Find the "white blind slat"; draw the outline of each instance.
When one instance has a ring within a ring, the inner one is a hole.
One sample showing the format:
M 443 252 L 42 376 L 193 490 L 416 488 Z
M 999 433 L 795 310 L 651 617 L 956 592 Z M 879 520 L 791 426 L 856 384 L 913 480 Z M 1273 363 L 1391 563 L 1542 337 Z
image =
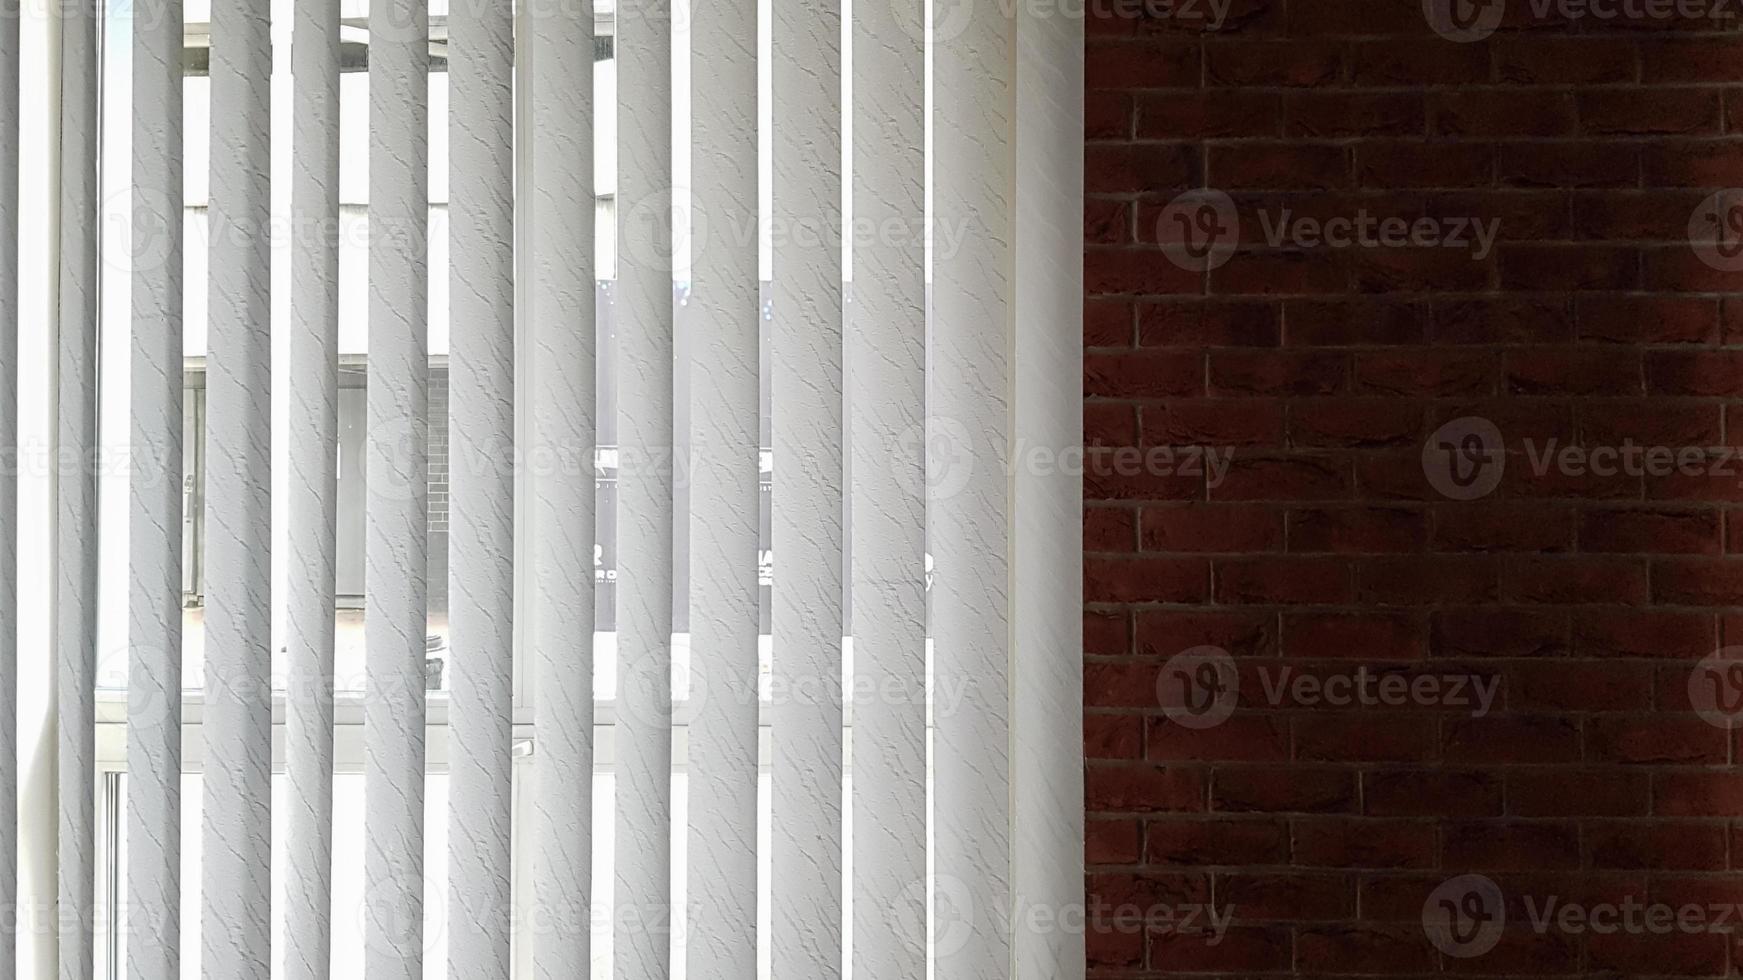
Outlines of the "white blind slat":
M 451 537 L 448 587 L 452 660 L 450 791 L 449 977 L 453 980 L 503 980 L 510 971 L 513 654 L 514 467 L 513 30 L 512 0 L 455 4 L 450 20 L 451 283 L 450 429 Z
M 756 980 L 757 842 L 760 434 L 758 242 L 752 234 L 758 219 L 757 8 L 755 0 L 694 3 L 692 28 L 693 96 L 690 338 L 688 375 L 694 479 L 690 488 L 690 702 L 687 871 L 688 976 L 725 980 Z
M 334 688 L 338 424 L 338 251 L 334 232 L 338 228 L 339 104 L 339 3 L 335 0 L 298 0 L 292 38 L 293 105 L 291 336 L 290 442 L 288 604 L 290 692 L 286 705 L 286 754 L 290 806 L 283 964 L 287 980 L 327 980 L 332 960 L 331 898 L 333 839 Z
M 424 909 L 425 643 L 427 620 L 428 534 L 427 142 L 428 18 L 425 0 L 386 0 L 373 6 L 370 21 L 369 284 L 366 531 L 365 878 L 365 969 L 371 980 L 415 980 L 423 976 Z
M 872 694 L 853 703 L 854 858 L 854 974 L 896 980 L 925 980 L 927 871 L 925 503 L 925 94 L 922 0 L 854 4 L 854 214 L 856 226 L 878 230 L 855 241 L 849 347 L 852 468 L 852 578 L 855 690 Z
M 932 375 L 928 392 L 930 437 L 951 449 L 930 454 L 940 466 L 929 473 L 928 535 L 935 562 L 932 607 L 936 687 L 961 697 L 958 707 L 935 718 L 934 807 L 937 887 L 957 921 L 953 942 L 936 950 L 937 974 L 954 978 L 1009 978 L 1013 969 L 1010 957 L 1009 659 L 1008 556 L 1012 511 L 1006 467 L 1010 422 L 1012 280 L 1013 88 L 1014 31 L 1011 16 L 998 4 L 976 4 L 935 38 L 934 219 L 961 235 L 955 248 L 935 253 Z
M 771 331 L 771 406 L 773 430 L 772 547 L 774 558 L 772 601 L 773 665 L 777 690 L 788 692 L 773 707 L 773 897 L 771 951 L 774 980 L 832 980 L 842 975 L 843 731 L 841 640 L 843 635 L 843 516 L 842 67 L 840 3 L 826 0 L 817 4 L 775 3 L 772 24 L 774 290 Z
M 183 393 L 182 268 L 182 13 L 180 0 L 136 0 L 133 19 L 132 214 L 132 325 L 129 549 L 128 800 L 127 973 L 133 980 L 180 980 L 179 945 L 181 915 L 181 598 Z
M 671 0 L 632 0 L 617 7 L 618 121 L 618 198 L 624 208 L 619 221 L 617 350 L 619 461 L 617 524 L 620 575 L 617 583 L 618 685 L 617 695 L 614 956 L 618 977 L 665 977 L 670 967 L 670 850 L 672 823 L 671 764 L 671 636 L 673 624 L 673 404 L 672 155 Z
M 593 570 L 596 506 L 594 470 L 597 412 L 597 381 L 593 182 L 593 5 L 584 0 L 557 16 L 538 6 L 530 35 L 533 126 L 524 138 L 531 141 L 535 179 L 529 193 L 534 204 L 522 212 L 532 231 L 531 394 L 532 595 L 530 604 L 536 734 L 533 800 L 534 893 L 539 927 L 534 933 L 534 975 L 541 980 L 565 980 L 589 974 L 591 951 L 595 587 Z
M 1013 773 L 1013 894 L 1040 907 L 1062 909 L 1082 901 L 1084 880 L 1082 585 L 1080 576 L 1060 573 L 1082 562 L 1082 477 L 1067 467 L 1018 468 L 1013 485 L 1011 536 L 1022 543 L 1013 557 L 1012 658 L 1013 749 L 1022 763 Z M 1016 256 L 1013 426 L 1028 443 L 1064 452 L 1082 443 L 1082 427 L 1083 157 L 1080 145 L 1062 136 L 1084 131 L 1084 23 L 1082 18 L 1043 16 L 1025 10 L 1018 20 Z M 1015 980 L 1082 979 L 1086 962 L 1083 930 L 1021 929 L 1011 938 Z
M 61 8 L 61 149 L 59 325 L 55 406 L 58 456 L 77 462 L 56 476 L 55 599 L 56 610 L 59 838 L 58 855 L 58 942 L 60 975 L 67 980 L 87 980 L 93 972 L 95 676 L 98 549 L 96 465 L 97 435 L 96 383 L 98 328 L 98 34 L 101 24 L 94 0 L 77 0 Z
M 17 459 L 19 420 L 18 387 L 19 321 L 19 287 L 20 25 L 18 0 L 0 0 L 0 452 L 10 459 Z M 18 780 L 17 699 L 18 683 L 17 644 L 18 475 L 15 469 L 0 474 L 0 908 L 18 908 Z M 0 929 L 0 980 L 16 980 L 16 929 Z
M 270 384 L 270 16 L 266 0 L 215 0 L 212 10 L 212 120 L 206 519 L 206 634 L 202 974 L 227 980 L 265 980 L 270 974 L 270 780 L 271 776 L 270 631 Z

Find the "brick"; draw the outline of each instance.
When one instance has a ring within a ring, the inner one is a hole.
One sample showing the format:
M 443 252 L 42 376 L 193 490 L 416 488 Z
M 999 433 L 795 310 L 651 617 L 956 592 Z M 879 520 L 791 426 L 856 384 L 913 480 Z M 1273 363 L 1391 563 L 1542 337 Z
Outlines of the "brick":
M 1205 802 L 1206 774 L 1200 769 L 1189 767 L 1164 767 L 1145 764 L 1090 765 L 1086 771 L 1086 805 L 1089 812 L 1127 812 L 1138 813 L 1203 811 Z
M 1502 807 L 1502 786 L 1498 775 L 1475 772 L 1440 769 L 1436 770 L 1377 770 L 1364 772 L 1362 794 L 1365 812 L 1372 815 L 1391 817 L 1435 816 L 1440 817 L 1472 817 L 1500 815 Z
M 1223 768 L 1216 771 L 1212 787 L 1212 808 L 1217 811 L 1286 813 L 1291 812 L 1318 813 L 1352 812 L 1358 799 L 1354 773 L 1334 769 L 1251 766 Z
M 1626 290 L 1637 288 L 1641 280 L 1640 259 L 1637 250 L 1627 246 L 1605 245 L 1541 245 L 1503 244 L 1498 249 L 1498 270 L 1502 288 L 1521 291 Z
M 1198 45 L 1184 40 L 1162 39 L 1092 41 L 1086 49 L 1085 82 L 1088 89 L 1123 90 L 1196 86 L 1200 73 L 1200 51 Z
M 1494 355 L 1485 351 L 1443 350 L 1409 350 L 1360 354 L 1355 359 L 1354 388 L 1365 393 L 1403 395 L 1442 396 L 1481 394 L 1491 391 L 1495 383 L 1499 365 Z
M 1717 632 L 1713 617 L 1709 615 L 1677 611 L 1644 609 L 1598 609 L 1584 613 L 1574 621 L 1574 652 L 1582 656 L 1657 657 L 1696 660 L 1711 652 L 1716 646 Z
M 1358 566 L 1358 594 L 1363 601 L 1378 605 L 1434 605 L 1492 601 L 1497 598 L 1497 564 L 1487 558 L 1435 557 L 1431 558 L 1371 558 L 1361 560 Z
M 1424 123 L 1424 102 L 1420 95 L 1408 93 L 1382 93 L 1315 91 L 1292 93 L 1284 104 L 1284 129 L 1289 136 L 1308 138 L 1335 138 L 1365 136 L 1396 136 L 1421 134 Z
M 1438 844 L 1435 824 L 1429 821 L 1331 817 L 1302 817 L 1291 820 L 1294 862 L 1299 866 L 1396 870 L 1434 867 Z
M 1127 193 L 1168 188 L 1186 189 L 1195 185 L 1200 177 L 1198 155 L 1191 147 L 1181 144 L 1095 143 L 1086 148 L 1085 167 L 1085 189 L 1092 193 Z
M 1290 738 L 1286 723 L 1277 718 L 1252 715 L 1237 715 L 1212 728 L 1188 728 L 1161 717 L 1151 717 L 1148 721 L 1146 740 L 1146 758 L 1154 762 L 1202 761 L 1213 762 L 1275 762 L 1290 758 Z
M 1645 356 L 1647 390 L 1654 395 L 1733 396 L 1743 393 L 1743 351 L 1709 350 L 1705 351 L 1652 351 Z
M 1743 562 L 1728 559 L 1674 558 L 1654 562 L 1652 568 L 1654 600 L 1665 604 L 1689 606 L 1714 606 L 1743 605 Z
M 1391 38 L 1386 40 L 1355 42 L 1350 55 L 1352 80 L 1358 85 L 1391 87 L 1398 86 L 1438 86 L 1471 84 L 1487 80 L 1490 70 L 1489 49 L 1483 45 L 1450 45 L 1440 39 L 1418 40 Z
M 1434 340 L 1442 344 L 1552 343 L 1573 341 L 1576 329 L 1572 305 L 1562 298 L 1504 297 L 1442 300 L 1434 304 Z
M 1165 351 L 1145 351 L 1119 354 L 1091 354 L 1084 357 L 1086 395 L 1116 398 L 1146 398 L 1195 395 L 1202 392 L 1204 383 L 1202 359 L 1194 354 Z
M 1298 40 L 1284 41 L 1235 39 L 1230 41 L 1217 39 L 1204 44 L 1205 80 L 1212 85 L 1267 87 L 1296 87 L 1320 85 L 1335 81 L 1342 73 L 1342 47 L 1334 43 Z
M 1454 93 L 1436 95 L 1429 105 L 1429 127 L 1432 135 L 1443 137 L 1563 137 L 1573 135 L 1576 130 L 1578 117 L 1574 100 L 1565 93 L 1552 90 L 1513 91 L 1500 98 L 1494 90 L 1473 89 Z
M 1586 846 L 1591 866 L 1602 869 L 1680 870 L 1700 871 L 1725 867 L 1727 841 L 1724 827 L 1692 821 L 1645 823 L 1630 821 L 1588 823 L 1585 828 Z
M 1090 865 L 1124 865 L 1137 863 L 1142 856 L 1142 823 L 1132 819 L 1098 819 L 1086 821 L 1085 830 L 1085 862 Z
M 1084 342 L 1086 347 L 1131 347 L 1133 342 L 1135 313 L 1131 305 L 1121 300 L 1086 300 L 1084 307 Z
M 1354 595 L 1349 573 L 1337 563 L 1318 559 L 1280 558 L 1218 560 L 1216 567 L 1216 596 L 1219 603 L 1248 604 L 1278 604 L 1319 603 L 1347 601 Z
M 1434 656 L 1450 658 L 1560 656 L 1570 649 L 1569 622 L 1564 613 L 1515 608 L 1478 607 L 1469 609 L 1437 611 L 1431 615 L 1430 650 Z
M 1722 545 L 1719 514 L 1711 511 L 1678 509 L 1630 510 L 1603 509 L 1586 511 L 1581 516 L 1580 544 L 1581 550 L 1598 552 L 1718 554 Z
M 1580 604 L 1637 604 L 1645 602 L 1649 593 L 1647 567 L 1644 562 L 1627 557 L 1573 556 L 1512 559 L 1504 564 L 1501 577 L 1503 594 L 1511 601 L 1523 603 Z
M 1214 882 L 1219 900 L 1235 907 L 1243 918 L 1277 921 L 1322 921 L 1348 918 L 1355 912 L 1356 882 L 1344 876 L 1323 874 L 1277 873 L 1255 874 L 1219 874 Z
M 1142 718 L 1127 716 L 1091 714 L 1084 717 L 1085 758 L 1089 759 L 1116 760 L 1122 759 L 1135 760 L 1143 757 L 1144 742 Z
M 1134 550 L 1136 539 L 1136 511 L 1128 508 L 1102 507 L 1087 508 L 1084 517 L 1084 547 L 1086 552 L 1122 552 Z
M 1683 136 L 1717 134 L 1720 120 L 1719 94 L 1709 89 L 1675 89 L 1656 87 L 1652 88 L 1611 89 L 1583 92 L 1579 97 L 1580 127 L 1585 134 L 1597 136 L 1650 136 L 1673 135 Z
M 1435 755 L 1433 719 L 1421 714 L 1402 716 L 1344 712 L 1336 714 L 1317 713 L 1299 718 L 1295 724 L 1296 758 L 1302 761 L 1356 763 L 1397 763 L 1426 762 Z
M 1572 141 L 1506 143 L 1497 149 L 1495 171 L 1499 184 L 1517 187 L 1592 188 L 1632 187 L 1637 185 L 1641 168 L 1637 148 L 1627 143 L 1589 143 Z
M 1132 243 L 1132 209 L 1130 203 L 1122 200 L 1098 199 L 1085 201 L 1084 237 L 1087 242 L 1102 245 L 1123 245 Z
M 1137 613 L 1137 650 L 1140 655 L 1166 658 L 1192 647 L 1208 645 L 1221 648 L 1235 656 L 1268 656 L 1275 653 L 1277 645 L 1276 617 L 1272 613 L 1237 610 L 1192 609 L 1188 610 L 1147 610 Z
M 1697 717 L 1646 716 L 1619 718 L 1594 718 L 1587 723 L 1585 740 L 1587 761 L 1629 764 L 1712 764 L 1725 762 L 1727 757 L 1727 732 Z
M 1209 150 L 1207 179 L 1211 185 L 1225 189 L 1273 189 L 1321 190 L 1348 186 L 1349 170 L 1345 150 L 1341 146 L 1292 143 L 1238 142 L 1212 145 Z
M 1220 816 L 1210 819 L 1183 817 L 1158 817 L 1148 821 L 1146 859 L 1153 864 L 1186 866 L 1240 864 L 1272 865 L 1285 863 L 1289 860 L 1290 842 L 1287 824 L 1279 819 L 1264 817 L 1244 819 Z
M 1510 815 L 1531 818 L 1589 816 L 1631 817 L 1646 815 L 1650 796 L 1646 773 L 1557 767 L 1510 771 L 1506 778 L 1507 801 Z
M 1292 510 L 1287 517 L 1289 551 L 1302 553 L 1323 552 L 1353 554 L 1376 553 L 1404 553 L 1422 551 L 1426 540 L 1428 523 L 1424 512 L 1400 508 L 1347 507 L 1343 508 L 1312 508 Z
M 1377 140 L 1358 144 L 1354 153 L 1354 176 L 1358 186 L 1376 188 L 1458 188 L 1488 186 L 1494 166 L 1492 149 L 1488 146 L 1452 143 Z
M 1085 260 L 1085 289 L 1090 296 L 1120 295 L 1176 295 L 1203 292 L 1203 278 L 1201 274 L 1184 269 L 1170 261 L 1157 249 L 1103 247 L 1088 250 Z
M 1192 92 L 1172 92 L 1144 95 L 1137 101 L 1137 138 L 1143 140 L 1164 140 L 1275 136 L 1280 134 L 1283 116 L 1281 99 L 1275 95 L 1244 90 L 1211 89 Z
M 1493 48 L 1496 74 L 1501 81 L 1524 85 L 1566 83 L 1595 84 L 1633 81 L 1636 73 L 1634 45 L 1622 38 L 1587 38 L 1534 35 L 1497 38 Z
M 1331 347 L 1410 344 L 1419 342 L 1426 337 L 1426 306 L 1408 303 L 1353 302 L 1348 300 L 1299 298 L 1284 301 L 1284 314 L 1287 325 L 1286 345 L 1293 347 Z
M 1183 602 L 1202 601 L 1208 597 L 1209 563 L 1200 559 L 1154 558 L 1106 558 L 1086 562 L 1084 587 L 1086 602 Z
M 1182 301 L 1169 303 L 1145 303 L 1138 306 L 1138 333 L 1141 345 L 1152 347 L 1274 347 L 1279 345 L 1281 330 L 1280 312 L 1275 304 L 1255 301 L 1207 302 L 1197 301 Z
M 1365 612 L 1358 614 L 1328 613 L 1285 613 L 1283 620 L 1283 652 L 1286 657 L 1307 659 L 1414 660 L 1425 654 L 1425 624 L 1420 618 L 1406 614 Z
M 1510 392 L 1523 395 L 1600 395 L 1623 396 L 1641 394 L 1643 385 L 1641 362 L 1639 356 L 1607 349 L 1592 350 L 1558 348 L 1511 351 L 1507 354 L 1503 368 L 1506 384 Z
M 1446 830 L 1443 857 L 1449 867 L 1472 871 L 1495 871 L 1564 870 L 1577 868 L 1581 865 L 1578 826 L 1571 822 L 1483 822 L 1455 823 Z
M 1318 975 L 1375 972 L 1396 975 L 1427 972 L 1436 955 L 1418 923 L 1417 928 L 1383 926 L 1367 923 L 1310 926 L 1297 932 L 1296 969 Z
M 1186 505 L 1146 508 L 1143 514 L 1142 529 L 1142 547 L 1147 551 L 1202 553 L 1240 553 L 1273 551 L 1280 545 L 1283 535 L 1283 515 L 1270 509 L 1235 505 Z
M 1211 499 L 1225 501 L 1320 501 L 1349 496 L 1351 480 L 1347 463 L 1333 458 L 1299 456 L 1293 457 L 1260 456 L 1254 453 L 1241 454 L 1237 453 L 1229 465 L 1227 475 L 1221 483 L 1210 490 Z
M 1574 510 L 1566 505 L 1539 502 L 1481 500 L 1435 508 L 1434 512 L 1430 550 L 1445 552 L 1557 552 L 1571 550 L 1574 544 Z

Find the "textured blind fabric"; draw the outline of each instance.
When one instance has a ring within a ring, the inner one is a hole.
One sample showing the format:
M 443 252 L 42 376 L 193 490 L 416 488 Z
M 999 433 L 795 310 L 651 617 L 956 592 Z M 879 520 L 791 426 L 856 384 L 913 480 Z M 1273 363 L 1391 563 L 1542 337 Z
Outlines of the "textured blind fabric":
M 1081 551 L 1078 480 L 1062 462 L 1080 438 L 1082 22 L 1051 12 L 975 3 L 929 28 L 922 2 L 620 0 L 613 5 L 373 0 L 363 18 L 344 0 L 212 0 L 209 34 L 186 22 L 182 0 L 133 0 L 128 106 L 99 105 L 103 8 L 66 4 L 60 34 L 59 278 L 52 386 L 59 454 L 84 462 L 56 478 L 54 624 L 59 733 L 56 840 L 17 839 L 17 475 L 0 473 L 0 906 L 16 895 L 16 848 L 53 845 L 58 860 L 57 976 L 93 980 L 101 962 L 135 980 L 181 978 L 182 932 L 198 928 L 198 974 L 216 980 L 413 980 L 439 969 L 454 980 L 643 980 L 1063 978 L 1084 974 L 1082 936 L 1024 929 L 1018 909 L 1082 903 L 1081 593 L 1059 575 Z M 98 330 L 128 332 L 125 762 L 103 763 L 98 663 Z M 15 0 L 0 0 L 0 451 L 14 452 L 19 413 L 18 214 L 20 47 Z M 99 116 L 127 112 L 129 242 L 105 241 L 98 215 Z M 363 454 L 361 596 L 343 588 L 345 447 Z M 366 156 L 367 268 L 345 268 L 346 168 L 348 153 Z M 99 323 L 101 258 L 127 252 L 127 323 Z M 204 570 L 203 669 L 184 668 L 184 601 L 193 567 Z M 361 683 L 337 675 L 349 598 L 362 601 Z M 187 411 L 195 307 L 204 302 L 204 411 Z M 348 75 L 368 84 L 354 146 L 339 110 Z M 362 774 L 362 820 L 345 825 L 335 779 Z M 360 841 L 361 902 L 338 900 L 349 841 Z M 206 126 L 205 185 L 187 175 L 188 126 Z M 183 115 L 189 75 L 209 75 L 211 113 Z M 364 433 L 348 443 L 341 404 L 361 386 Z M 106 818 L 95 801 L 125 771 L 124 816 Z M 13 980 L 12 935 L 0 931 L 0 980 Z M 126 902 L 126 929 L 100 921 L 105 901 Z M 203 534 L 183 534 L 188 501 L 201 501 Z M 184 234 L 204 206 L 206 241 Z
M 18 396 L 19 308 L 19 181 L 21 37 L 18 0 L 0 0 L 0 453 L 11 459 L 17 459 L 19 427 Z M 0 472 L 0 908 L 18 908 L 18 659 L 18 479 L 16 471 Z M 16 973 L 16 930 L 0 928 L 0 980 L 14 980 Z
M 134 6 L 132 158 L 132 350 L 130 373 L 133 478 L 130 483 L 128 633 L 129 645 L 128 738 L 128 870 L 127 919 L 130 929 L 158 938 L 156 943 L 130 943 L 126 951 L 127 973 L 134 980 L 180 980 L 182 731 L 180 709 L 182 687 L 181 532 L 183 460 L 182 174 L 181 10 L 179 0 L 138 0 Z
M 98 545 L 96 533 L 97 488 L 98 194 L 99 11 L 92 0 L 64 6 L 61 30 L 61 152 L 59 218 L 58 315 L 53 402 L 57 450 L 75 463 L 56 474 L 53 542 L 56 572 L 53 588 L 56 651 L 58 846 L 57 854 L 58 958 L 62 978 L 83 978 L 93 971 L 95 880 L 95 806 L 93 796 Z

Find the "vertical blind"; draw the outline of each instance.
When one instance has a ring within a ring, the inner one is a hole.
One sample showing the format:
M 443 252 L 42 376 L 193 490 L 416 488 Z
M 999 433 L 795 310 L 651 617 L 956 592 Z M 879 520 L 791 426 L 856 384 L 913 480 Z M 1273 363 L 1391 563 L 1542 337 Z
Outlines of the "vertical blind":
M 446 933 L 448 978 L 575 978 L 595 971 L 595 770 L 612 772 L 610 976 L 751 980 L 765 959 L 774 980 L 1082 977 L 1082 836 L 1080 495 L 1070 449 L 1080 442 L 1082 14 L 1028 4 L 818 0 L 683 2 L 456 0 L 433 21 L 427 0 L 373 0 L 366 19 L 342 18 L 342 0 L 297 0 L 279 66 L 291 75 L 289 210 L 274 214 L 274 19 L 269 0 L 211 0 L 208 241 L 187 241 L 183 91 L 189 55 L 182 0 L 132 0 L 130 105 L 100 104 L 104 6 L 58 4 L 59 178 L 52 389 L 54 476 L 55 839 L 25 838 L 19 789 L 18 678 L 19 466 L 0 474 L 0 903 L 16 907 L 20 849 L 53 847 L 58 865 L 50 936 L 0 929 L 0 980 L 16 977 L 15 941 L 47 943 L 59 978 L 95 978 L 99 961 L 98 726 L 99 453 L 100 329 L 128 335 L 124 928 L 110 970 L 143 980 L 183 977 L 180 933 L 198 924 L 199 975 L 220 980 L 321 980 L 358 961 L 369 980 L 425 977 L 432 932 Z M 335 938 L 336 757 L 341 441 L 341 69 L 359 36 L 367 43 L 368 242 L 361 948 Z M 18 0 L 0 2 L 0 450 L 20 459 L 20 251 L 35 241 L 19 220 L 21 40 Z M 127 318 L 102 317 L 101 113 L 129 113 Z M 431 261 L 431 69 L 439 59 L 449 74 L 447 268 Z M 206 248 L 204 412 L 184 410 L 184 263 Z M 616 220 L 611 274 L 595 239 L 598 117 L 615 108 Z M 447 894 L 426 908 L 427 778 L 446 767 Z M 771 447 L 772 677 L 760 675 L 759 549 L 765 445 Z M 595 545 L 608 519 L 616 528 L 615 652 L 597 642 Z M 183 534 L 188 431 L 204 418 L 203 552 Z M 183 675 L 185 567 L 204 564 L 204 670 Z M 446 591 L 452 683 L 446 696 L 428 691 L 426 638 L 433 593 Z M 446 275 L 448 421 L 434 415 L 431 274 Z M 274 356 L 284 401 L 283 594 L 274 596 Z M 450 492 L 445 558 L 429 527 L 431 464 L 445 453 Z M 595 281 L 610 278 L 617 350 L 602 376 Z M 606 430 L 616 430 L 617 495 L 600 503 L 593 474 Z M 200 757 L 199 840 L 184 837 L 186 755 Z M 608 23 L 619 69 L 614 91 L 595 92 L 594 52 Z M 769 73 L 772 127 L 759 141 L 759 72 Z M 285 345 L 274 351 L 275 290 L 288 289 Z M 759 845 L 759 781 L 766 771 L 771 836 Z M 283 609 L 283 676 L 274 678 L 274 604 Z M 608 710 L 595 710 L 596 676 L 616 665 Z M 772 251 L 772 301 L 759 294 L 761 248 Z M 676 24 L 688 26 L 688 71 L 675 71 Z M 184 851 L 198 846 L 199 881 L 183 881 Z M 286 783 L 274 810 L 275 740 Z

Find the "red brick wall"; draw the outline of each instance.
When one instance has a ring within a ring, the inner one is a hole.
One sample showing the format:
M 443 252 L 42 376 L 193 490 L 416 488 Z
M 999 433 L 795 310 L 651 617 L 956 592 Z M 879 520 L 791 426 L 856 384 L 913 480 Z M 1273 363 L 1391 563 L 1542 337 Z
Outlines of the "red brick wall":
M 1241 0 L 1215 25 L 1206 0 L 1189 9 L 1103 0 L 1088 22 L 1085 378 L 1087 443 L 1085 588 L 1089 943 L 1091 976 L 1431 974 L 1736 975 L 1743 970 L 1743 874 L 1742 782 L 1728 713 L 1742 688 L 1711 654 L 1743 637 L 1743 463 L 1713 449 L 1743 441 L 1743 269 L 1729 245 L 1743 212 L 1712 193 L 1743 181 L 1743 7 L 1703 20 L 1670 2 L 1598 0 L 1602 10 L 1508 0 L 1494 33 L 1466 43 L 1438 36 L 1417 0 Z M 1326 246 L 1314 236 L 1267 237 L 1287 217 L 1427 220 L 1416 243 Z M 1498 223 L 1492 248 L 1437 243 L 1462 219 Z M 1182 919 L 1204 906 L 1233 919 L 1219 937 Z M 1228 469 L 1211 477 L 1195 453 L 1152 449 L 1210 446 Z M 1631 906 L 1707 917 L 1685 927 Z M 1379 703 L 1340 703 L 1326 692 L 1359 689 Z

